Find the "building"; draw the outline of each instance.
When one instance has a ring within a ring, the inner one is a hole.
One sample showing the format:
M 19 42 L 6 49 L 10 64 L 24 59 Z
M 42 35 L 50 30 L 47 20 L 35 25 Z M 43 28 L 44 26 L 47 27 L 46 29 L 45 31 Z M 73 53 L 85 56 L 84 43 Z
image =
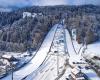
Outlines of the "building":
M 32 17 L 32 13 L 28 12 L 23 12 L 23 18 L 28 17 Z
M 43 16 L 43 14 L 41 13 L 33 13 L 27 12 L 23 12 L 23 18 L 27 17 L 31 17 L 34 18 L 38 16 Z
M 10 66 L 12 66 L 12 64 L 15 69 L 18 65 L 19 61 L 20 60 L 11 55 L 3 55 L 2 58 L 4 61 L 9 61 L 7 62 L 9 63 L 5 62 L 5 65 Z M 3 63 L 4 63 L 4 62 L 3 61 Z
M 78 68 L 74 68 L 71 70 L 71 74 L 69 75 L 69 79 L 72 80 L 86 80 L 84 76 L 85 74 L 81 72 L 82 71 Z
M 0 59 L 0 66 L 6 66 L 4 65 L 10 66 L 10 64 L 8 60 L 6 59 Z
M 35 18 L 37 15 L 37 13 L 32 13 L 32 18 Z
M 43 16 L 43 14 L 42 13 L 38 13 L 39 16 Z
M 19 60 L 14 57 L 15 56 L 9 55 L 2 55 L 2 59 L 5 59 L 9 61 L 17 61 Z
M 72 29 L 72 39 L 75 40 L 76 40 L 76 29 Z

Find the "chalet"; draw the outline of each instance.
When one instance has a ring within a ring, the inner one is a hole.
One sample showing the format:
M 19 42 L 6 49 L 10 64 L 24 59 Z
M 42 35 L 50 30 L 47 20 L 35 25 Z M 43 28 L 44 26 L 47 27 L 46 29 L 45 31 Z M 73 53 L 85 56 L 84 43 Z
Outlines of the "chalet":
M 2 55 L 2 59 L 5 59 L 9 61 L 17 61 L 19 60 L 14 57 L 15 56 L 9 55 Z
M 72 80 L 86 80 L 84 76 L 85 74 L 81 72 L 82 71 L 78 68 L 73 68 L 71 71 L 71 75 L 68 77 Z
M 10 65 L 9 61 L 5 59 L 0 59 L 0 69 L 1 73 L 0 74 L 1 74 L 6 71 L 7 67 L 11 66 Z
M 70 58 L 69 63 L 70 67 L 74 68 L 80 66 L 85 67 L 87 64 L 84 60 L 80 58 L 81 59 L 76 58 L 72 58 L 74 59 Z
M 37 13 L 32 13 L 32 18 L 35 18 L 37 15 Z
M 23 12 L 23 18 L 27 17 L 31 17 L 34 18 L 38 16 L 43 16 L 43 14 L 41 13 L 33 13 L 27 12 Z
M 92 59 L 100 60 L 100 57 L 94 55 L 94 57 Z
M 23 18 L 28 17 L 32 17 L 32 13 L 28 12 L 23 12 Z
M 42 13 L 38 13 L 39 16 L 43 16 L 43 14 Z
M 17 65 L 18 65 L 19 61 L 19 59 L 17 59 L 13 56 L 11 55 L 3 55 L 2 58 L 4 61 L 3 63 L 7 65 L 8 66 L 9 66 L 13 65 L 14 67 L 15 69 Z M 6 61 L 7 61 L 7 62 L 6 63 Z
M 10 64 L 8 60 L 6 59 L 0 59 L 0 66 L 3 66 L 8 65 L 9 67 Z
M 6 66 L 2 65 L 1 67 L 0 65 L 0 70 L 3 69 L 7 70 L 6 69 Z

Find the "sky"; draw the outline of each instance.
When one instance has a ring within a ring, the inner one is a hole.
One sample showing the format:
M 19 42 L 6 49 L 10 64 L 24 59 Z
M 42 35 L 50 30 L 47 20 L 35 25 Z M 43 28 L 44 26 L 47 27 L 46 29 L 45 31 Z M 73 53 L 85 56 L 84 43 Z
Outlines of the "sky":
M 0 0 L 0 7 L 4 7 L 13 6 L 22 7 L 27 6 L 38 5 L 42 6 L 53 5 L 64 5 L 62 4 L 67 5 L 75 5 L 88 4 L 95 4 L 100 5 L 100 0 Z

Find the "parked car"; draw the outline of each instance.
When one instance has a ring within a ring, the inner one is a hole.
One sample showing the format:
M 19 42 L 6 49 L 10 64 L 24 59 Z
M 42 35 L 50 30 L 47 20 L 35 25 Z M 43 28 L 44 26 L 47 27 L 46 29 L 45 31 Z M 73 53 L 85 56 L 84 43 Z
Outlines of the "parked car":
M 87 70 L 92 68 L 90 67 L 92 66 L 85 66 L 85 70 L 86 68 Z
M 69 80 L 67 77 L 66 80 Z

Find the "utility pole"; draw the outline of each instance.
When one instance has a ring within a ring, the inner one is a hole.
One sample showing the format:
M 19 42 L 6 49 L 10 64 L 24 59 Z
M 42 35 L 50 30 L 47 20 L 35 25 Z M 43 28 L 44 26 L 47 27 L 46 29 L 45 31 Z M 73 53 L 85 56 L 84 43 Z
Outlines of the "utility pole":
M 11 68 L 12 80 L 13 80 L 13 66 L 12 62 L 10 62 L 11 66 Z
M 13 78 L 13 63 L 12 62 L 14 61 L 7 59 L 5 59 L 9 61 L 11 70 L 11 80 L 15 80 Z M 6 68 L 6 74 L 7 72 L 7 66 Z
M 59 76 L 59 53 L 57 53 L 57 76 Z
M 59 56 L 58 45 L 58 41 L 57 43 L 57 76 L 59 76 Z

